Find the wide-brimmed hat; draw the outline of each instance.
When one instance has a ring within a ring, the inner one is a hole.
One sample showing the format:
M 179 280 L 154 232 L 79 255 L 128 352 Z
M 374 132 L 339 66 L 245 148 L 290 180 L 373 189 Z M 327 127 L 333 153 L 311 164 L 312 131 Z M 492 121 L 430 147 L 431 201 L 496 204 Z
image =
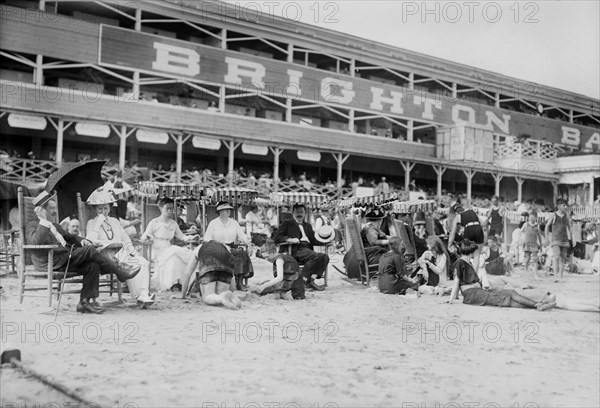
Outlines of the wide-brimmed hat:
M 86 202 L 89 205 L 98 205 L 111 204 L 117 201 L 113 194 L 107 190 L 101 187 L 92 192 L 88 198 Z
M 33 205 L 36 207 L 41 207 L 43 206 L 55 196 L 53 195 L 52 195 L 46 191 L 43 191 L 39 194 L 33 200 Z
M 219 212 L 223 210 L 234 210 L 234 208 L 229 202 L 225 201 L 220 201 L 217 203 L 216 210 L 218 212 Z
M 328 243 L 332 241 L 335 237 L 335 231 L 333 227 L 329 225 L 322 225 L 315 233 L 315 239 L 320 242 L 323 243 Z
M 385 217 L 385 215 L 382 210 L 377 209 L 375 209 L 368 212 L 364 215 L 364 218 L 371 220 L 374 220 L 381 219 Z
M 464 211 L 464 209 L 460 203 L 457 202 L 453 204 L 450 209 L 453 213 L 460 213 Z
M 426 220 L 425 215 L 423 211 L 418 211 L 415 217 L 414 223 L 415 227 L 417 225 L 426 225 Z

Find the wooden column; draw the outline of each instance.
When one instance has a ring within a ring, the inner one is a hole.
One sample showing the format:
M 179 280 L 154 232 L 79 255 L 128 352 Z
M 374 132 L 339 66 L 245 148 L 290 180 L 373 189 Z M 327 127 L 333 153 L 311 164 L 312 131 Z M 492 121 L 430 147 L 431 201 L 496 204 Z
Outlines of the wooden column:
M 588 202 L 590 206 L 593 206 L 594 204 L 594 198 L 595 194 L 594 187 L 594 180 L 593 176 L 590 183 L 589 194 L 589 200 Z
M 414 132 L 414 121 L 412 120 L 408 120 L 407 123 L 407 141 L 413 141 L 414 137 L 413 138 Z
M 55 159 L 58 164 L 61 164 L 63 161 L 63 153 L 64 135 L 64 131 L 68 129 L 74 122 L 66 122 L 62 119 L 58 119 L 56 124 L 52 118 L 48 117 L 47 119 L 56 130 L 57 132 L 56 150 Z
M 471 168 L 467 168 L 469 169 L 463 169 L 463 173 L 464 173 L 467 179 L 467 201 L 469 206 L 471 205 L 472 195 L 472 180 L 474 176 L 477 172 Z
M 280 155 L 284 150 L 284 149 L 277 147 L 269 147 L 269 150 L 273 153 L 274 157 L 273 172 L 274 187 L 274 191 L 278 191 L 278 184 L 280 179 L 279 175 L 280 159 Z
M 137 129 L 133 127 L 128 133 L 126 124 L 119 127 L 114 125 L 110 125 L 113 130 L 118 136 L 120 140 L 119 157 L 119 168 L 122 172 L 125 168 L 126 154 L 126 141 L 129 136 Z
M 496 196 L 500 196 L 500 183 L 504 176 L 499 173 L 492 173 L 492 177 L 494 178 L 495 184 L 495 194 Z
M 518 196 L 517 200 L 520 202 L 522 202 L 522 186 L 525 180 L 524 178 L 520 177 L 515 177 L 518 187 L 518 192 L 517 190 Z
M 556 180 L 551 181 L 551 182 L 553 189 L 553 207 L 558 197 L 558 181 Z
M 177 182 L 181 182 L 182 164 L 182 152 L 183 144 L 192 136 L 190 135 L 185 136 L 182 134 L 175 135 L 169 134 L 170 136 L 175 142 L 177 146 L 176 155 L 177 153 L 176 160 L 176 166 Z
M 229 186 L 233 186 L 234 163 L 234 153 L 237 148 L 241 145 L 241 143 L 233 141 L 224 141 L 225 144 L 228 149 L 229 156 L 228 159 L 228 172 L 227 177 L 229 181 Z
M 350 156 L 349 154 L 337 153 L 332 153 L 332 155 L 336 161 L 337 165 L 337 184 L 338 194 L 341 195 L 342 189 L 342 167 L 343 165 L 349 157 Z
M 410 190 L 410 173 L 411 171 L 414 167 L 416 163 L 412 163 L 408 161 L 400 161 L 400 163 L 404 170 L 405 174 L 405 191 L 408 193 Z
M 445 172 L 447 169 L 447 167 L 442 165 L 434 165 L 432 166 L 437 175 L 437 193 L 438 201 L 442 201 L 442 177 Z

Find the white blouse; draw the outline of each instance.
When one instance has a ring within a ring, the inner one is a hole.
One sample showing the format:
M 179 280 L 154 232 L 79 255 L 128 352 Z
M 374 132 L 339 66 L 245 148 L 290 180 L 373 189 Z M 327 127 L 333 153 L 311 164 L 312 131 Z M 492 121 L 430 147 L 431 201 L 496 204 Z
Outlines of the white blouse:
M 226 244 L 236 243 L 238 242 L 249 243 L 250 241 L 244 231 L 236 220 L 229 218 L 225 224 L 218 217 L 209 223 L 203 240 L 206 242 L 213 240 Z

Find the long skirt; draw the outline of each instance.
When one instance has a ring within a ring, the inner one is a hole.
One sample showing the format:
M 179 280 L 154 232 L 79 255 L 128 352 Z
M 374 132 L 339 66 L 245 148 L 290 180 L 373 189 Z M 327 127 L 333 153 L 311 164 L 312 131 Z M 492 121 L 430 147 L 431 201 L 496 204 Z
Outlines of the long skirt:
M 166 247 L 158 256 L 154 257 L 155 269 L 152 278 L 152 284 L 157 290 L 164 291 L 169 290 L 174 284 L 179 283 L 189 261 L 193 255 L 192 251 L 186 248 L 175 246 Z

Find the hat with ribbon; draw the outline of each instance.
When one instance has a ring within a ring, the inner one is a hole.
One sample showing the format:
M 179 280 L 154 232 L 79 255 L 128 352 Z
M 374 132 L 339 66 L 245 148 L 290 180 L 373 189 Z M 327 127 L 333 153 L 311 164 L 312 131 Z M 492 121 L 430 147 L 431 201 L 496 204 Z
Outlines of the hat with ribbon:
M 216 210 L 218 212 L 219 212 L 223 210 L 234 210 L 234 208 L 229 202 L 225 201 L 220 201 L 217 203 Z
M 46 191 L 43 191 L 35 197 L 32 202 L 35 207 L 41 207 L 43 206 L 55 196 L 53 195 L 52 195 Z
M 111 204 L 117 201 L 114 195 L 110 191 L 106 190 L 102 187 L 100 187 L 92 192 L 88 198 L 86 202 L 89 205 L 100 205 Z
M 328 243 L 332 241 L 335 237 L 335 231 L 333 227 L 329 225 L 322 225 L 315 233 L 315 239 L 320 242 L 323 243 Z

